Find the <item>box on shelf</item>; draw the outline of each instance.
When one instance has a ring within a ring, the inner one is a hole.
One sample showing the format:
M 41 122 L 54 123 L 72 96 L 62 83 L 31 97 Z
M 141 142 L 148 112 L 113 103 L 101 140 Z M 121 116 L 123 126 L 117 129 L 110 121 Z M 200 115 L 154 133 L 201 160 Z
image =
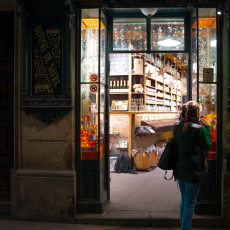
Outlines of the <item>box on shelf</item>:
M 128 109 L 128 100 L 122 100 L 124 101 L 118 100 L 112 100 L 111 109 L 113 111 L 127 111 Z
M 134 74 L 143 74 L 143 59 L 134 59 Z
M 151 86 L 151 80 L 146 80 L 146 85 Z

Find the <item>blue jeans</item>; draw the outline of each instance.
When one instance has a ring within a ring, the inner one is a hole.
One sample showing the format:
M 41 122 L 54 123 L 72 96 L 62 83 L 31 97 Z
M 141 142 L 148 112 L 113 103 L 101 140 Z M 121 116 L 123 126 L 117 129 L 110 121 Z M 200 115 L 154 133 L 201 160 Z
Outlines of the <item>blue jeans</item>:
M 180 214 L 180 221 L 182 230 L 191 230 L 193 215 L 195 206 L 195 202 L 200 188 L 200 183 L 189 183 L 182 180 L 178 179 L 181 195 Z

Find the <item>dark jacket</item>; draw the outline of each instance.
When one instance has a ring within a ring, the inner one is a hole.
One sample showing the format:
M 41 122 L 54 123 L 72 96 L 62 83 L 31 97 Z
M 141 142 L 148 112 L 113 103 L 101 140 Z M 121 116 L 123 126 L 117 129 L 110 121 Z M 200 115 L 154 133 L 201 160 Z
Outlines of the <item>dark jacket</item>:
M 183 131 L 184 121 L 176 122 L 173 132 L 174 138 L 177 145 L 178 157 L 178 162 L 176 167 L 174 171 L 174 176 L 178 179 L 188 182 L 193 183 L 199 183 L 203 181 L 204 169 L 204 150 L 199 140 L 199 132 L 202 127 L 197 119 L 193 119 L 187 122 L 188 128 L 184 133 Z

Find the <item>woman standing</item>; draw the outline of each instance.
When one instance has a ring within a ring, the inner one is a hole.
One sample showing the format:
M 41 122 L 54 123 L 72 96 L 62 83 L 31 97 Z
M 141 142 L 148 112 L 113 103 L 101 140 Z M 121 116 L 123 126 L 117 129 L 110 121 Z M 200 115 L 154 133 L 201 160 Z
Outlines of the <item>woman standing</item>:
M 173 132 L 174 138 L 177 145 L 178 155 L 178 162 L 176 167 L 174 170 L 174 175 L 177 179 L 179 184 L 181 194 L 180 217 L 180 221 L 182 230 L 191 230 L 191 228 L 196 199 L 203 179 L 204 171 L 204 150 L 209 150 L 212 146 L 210 130 L 210 126 L 207 125 L 207 121 L 202 117 L 199 122 L 199 117 L 200 107 L 198 103 L 193 101 L 189 101 L 188 103 L 182 106 L 182 110 L 181 114 L 183 119 L 182 121 L 176 122 Z

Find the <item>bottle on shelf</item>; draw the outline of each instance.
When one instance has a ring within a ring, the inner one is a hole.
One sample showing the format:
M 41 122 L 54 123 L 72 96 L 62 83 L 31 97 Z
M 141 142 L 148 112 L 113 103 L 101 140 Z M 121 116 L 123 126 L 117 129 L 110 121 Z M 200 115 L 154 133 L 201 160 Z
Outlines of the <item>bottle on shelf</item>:
M 120 82 L 120 92 L 125 92 L 123 90 L 122 79 Z
M 117 80 L 117 91 L 115 92 L 120 92 L 119 80 Z
M 114 92 L 113 91 L 113 84 L 111 80 L 110 82 L 110 93 Z
M 129 92 L 129 80 L 127 80 L 126 92 Z
M 116 81 L 114 81 L 113 88 L 113 92 L 117 92 Z
M 127 92 L 126 83 L 125 79 L 124 81 L 123 90 L 123 92 Z

